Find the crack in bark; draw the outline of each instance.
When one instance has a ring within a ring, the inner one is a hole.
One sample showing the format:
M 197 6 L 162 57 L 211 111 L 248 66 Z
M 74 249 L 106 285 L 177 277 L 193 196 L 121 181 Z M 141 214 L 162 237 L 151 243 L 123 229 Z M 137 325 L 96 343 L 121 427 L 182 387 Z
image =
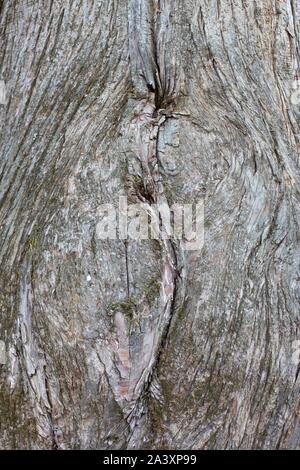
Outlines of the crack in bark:
M 60 446 L 59 445 L 56 434 L 55 429 L 53 417 L 53 406 L 50 394 L 50 390 L 49 386 L 47 372 L 47 368 L 45 364 L 43 368 L 44 376 L 45 388 L 47 399 L 49 403 L 50 409 L 46 409 L 47 414 L 49 421 L 51 433 L 52 441 L 52 449 L 54 450 L 58 450 Z M 47 363 L 45 355 L 44 354 L 45 359 L 45 363 Z
M 154 217 L 159 223 L 161 233 L 159 238 L 162 260 L 161 266 L 162 274 L 161 301 L 159 318 L 155 334 L 156 338 L 146 376 L 143 380 L 139 395 L 136 399 L 134 406 L 127 415 L 127 421 L 131 424 L 132 434 L 144 410 L 143 402 L 150 390 L 155 370 L 159 362 L 169 333 L 171 322 L 175 312 L 175 306 L 178 289 L 179 271 L 177 249 L 175 241 L 167 233 L 167 228 L 163 226 L 163 221 L 159 209 L 160 205 L 169 206 L 159 168 L 159 135 L 161 127 L 172 112 L 173 98 L 167 96 L 162 87 L 158 57 L 159 53 L 155 31 L 158 11 L 161 12 L 159 1 L 156 6 L 152 3 L 152 10 L 146 12 L 150 26 L 150 32 L 147 38 L 149 42 L 140 37 L 135 37 L 136 44 L 131 45 L 131 61 L 133 65 L 133 83 L 141 88 L 141 84 L 134 74 L 140 68 L 140 75 L 144 80 L 144 90 L 131 122 L 135 136 L 137 151 L 136 157 L 140 165 L 143 188 L 136 187 L 135 193 L 138 200 L 143 202 L 149 215 Z M 141 42 L 145 51 L 151 52 L 153 58 L 147 63 L 141 53 Z M 134 19 L 142 23 L 144 19 L 136 17 L 136 9 Z M 135 0 L 133 4 L 142 6 L 140 0 Z M 132 29 L 136 32 L 139 26 L 135 25 Z

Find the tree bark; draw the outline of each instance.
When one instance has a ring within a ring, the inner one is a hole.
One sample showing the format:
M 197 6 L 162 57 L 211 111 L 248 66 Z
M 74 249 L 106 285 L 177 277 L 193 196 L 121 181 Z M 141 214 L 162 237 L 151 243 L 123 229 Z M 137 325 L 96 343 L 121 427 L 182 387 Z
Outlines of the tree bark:
M 0 339 L 4 348 L 0 369 L 0 448 L 5 449 L 162 449 L 300 449 L 299 392 L 300 379 L 299 296 L 299 3 L 295 0 L 15 0 L 1 0 L 0 5 L 0 78 L 6 85 L 6 99 L 0 106 L 1 131 L 0 190 Z M 145 203 L 151 212 L 157 204 L 193 204 L 205 200 L 205 240 L 202 250 L 188 251 L 183 240 L 100 240 L 97 236 L 98 207 L 106 203 L 119 204 L 120 194 Z

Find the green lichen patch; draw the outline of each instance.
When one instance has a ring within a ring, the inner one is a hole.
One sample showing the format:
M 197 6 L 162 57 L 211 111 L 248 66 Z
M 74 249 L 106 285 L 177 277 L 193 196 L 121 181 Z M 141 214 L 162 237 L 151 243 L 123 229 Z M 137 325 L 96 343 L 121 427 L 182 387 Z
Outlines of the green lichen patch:
M 118 311 L 122 312 L 130 321 L 133 317 L 137 306 L 135 300 L 131 298 L 127 298 L 129 299 L 123 301 L 110 303 L 107 308 L 107 313 L 110 317 Z
M 145 297 L 149 303 L 152 303 L 159 297 L 160 293 L 161 284 L 160 283 L 155 276 L 149 280 L 145 287 Z

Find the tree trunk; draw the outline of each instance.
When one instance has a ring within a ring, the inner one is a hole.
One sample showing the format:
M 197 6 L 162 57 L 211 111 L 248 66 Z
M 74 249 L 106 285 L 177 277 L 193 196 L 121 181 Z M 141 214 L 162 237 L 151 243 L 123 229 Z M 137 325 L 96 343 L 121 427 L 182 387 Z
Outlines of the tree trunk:
M 0 279 L 0 447 L 4 449 L 133 449 L 300 449 L 299 392 L 300 347 L 299 328 L 299 64 L 299 1 L 289 0 L 1 0 L 0 5 L 0 79 L 7 92 L 1 94 Z M 100 239 L 97 235 L 99 206 L 110 203 L 118 207 L 120 196 L 129 196 L 132 202 L 142 201 L 153 212 L 158 204 L 194 204 L 204 200 L 204 247 L 200 250 L 187 250 L 186 241 L 172 236 L 164 240 Z

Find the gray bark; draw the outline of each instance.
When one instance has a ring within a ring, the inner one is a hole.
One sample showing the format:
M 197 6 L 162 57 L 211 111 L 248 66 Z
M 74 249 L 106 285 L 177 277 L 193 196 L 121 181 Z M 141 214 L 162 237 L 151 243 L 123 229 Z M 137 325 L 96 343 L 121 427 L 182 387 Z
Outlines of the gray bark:
M 1 0 L 0 5 L 0 78 L 6 85 L 6 104 L 0 105 L 1 132 L 0 189 L 0 339 L 5 345 L 5 362 L 0 367 L 0 447 L 4 449 L 116 449 L 120 448 L 215 449 L 300 449 L 299 390 L 300 339 L 299 334 L 299 112 L 298 88 L 299 66 L 299 2 L 295 0 L 47 0 Z M 130 195 L 132 201 L 144 201 L 151 209 L 155 203 L 194 203 L 205 198 L 205 243 L 202 251 L 186 251 L 183 241 L 173 238 L 163 241 L 99 240 L 96 235 L 97 209 L 101 203 L 118 203 L 119 195 Z

